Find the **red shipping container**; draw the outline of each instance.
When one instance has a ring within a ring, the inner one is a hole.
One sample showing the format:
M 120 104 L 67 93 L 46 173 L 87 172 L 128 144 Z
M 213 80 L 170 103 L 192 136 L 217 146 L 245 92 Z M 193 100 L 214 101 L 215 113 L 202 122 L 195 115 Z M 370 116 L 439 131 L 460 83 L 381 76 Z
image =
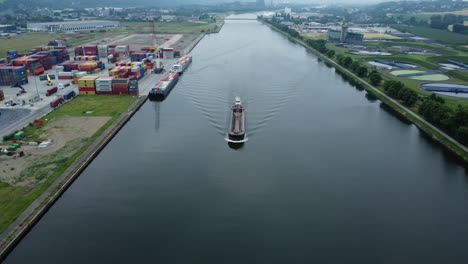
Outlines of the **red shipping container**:
M 95 91 L 95 88 L 83 87 L 79 87 L 79 91 Z
M 96 94 L 101 95 L 111 95 L 114 93 L 111 91 L 97 91 Z
M 115 89 L 128 89 L 128 83 L 112 83 L 112 88 Z
M 113 95 L 128 94 L 128 90 L 113 90 L 112 93 Z

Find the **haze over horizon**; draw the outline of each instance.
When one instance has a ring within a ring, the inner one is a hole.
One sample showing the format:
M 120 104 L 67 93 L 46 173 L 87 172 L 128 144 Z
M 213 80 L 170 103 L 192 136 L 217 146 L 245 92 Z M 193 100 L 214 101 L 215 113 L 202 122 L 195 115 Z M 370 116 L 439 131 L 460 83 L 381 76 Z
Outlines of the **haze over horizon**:
M 25 6 L 57 6 L 55 5 L 74 7 L 92 7 L 113 6 L 120 7 L 143 6 L 162 6 L 166 7 L 175 6 L 191 5 L 195 4 L 208 5 L 233 2 L 256 2 L 253 0 L 180 0 L 136 0 L 132 1 L 120 0 L 102 0 L 98 1 L 90 0 L 63 0 L 59 1 L 53 0 L 0 0 L 0 5 L 17 5 L 19 4 Z M 364 2 L 357 0 L 335 0 L 331 1 L 321 0 L 273 0 L 273 4 L 316 4 L 320 5 L 341 4 L 351 4 L 366 5 L 392 1 L 390 0 L 368 0 Z M 268 0 L 265 4 L 269 5 L 272 1 Z

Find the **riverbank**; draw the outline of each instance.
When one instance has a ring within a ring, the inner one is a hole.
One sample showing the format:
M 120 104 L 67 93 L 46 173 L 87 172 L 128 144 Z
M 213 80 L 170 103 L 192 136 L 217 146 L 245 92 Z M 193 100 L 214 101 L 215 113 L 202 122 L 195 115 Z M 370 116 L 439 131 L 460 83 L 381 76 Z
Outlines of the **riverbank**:
M 92 161 L 107 144 L 139 109 L 147 100 L 147 96 L 140 96 L 117 118 L 110 120 L 108 124 L 99 130 L 92 139 L 93 141 L 81 152 L 76 154 L 76 158 L 71 165 L 67 166 L 66 170 L 60 173 L 59 177 L 53 179 L 49 186 L 26 208 L 19 216 L 12 216 L 14 220 L 0 235 L 0 261 L 2 261 L 16 245 L 59 198 L 80 174 Z M 183 52 L 189 53 L 203 38 L 206 34 L 202 34 L 186 46 Z M 222 26 L 218 27 L 218 33 Z M 87 98 L 98 98 L 93 96 Z
M 117 133 L 142 105 L 143 105 L 147 98 L 145 97 L 139 97 L 131 104 L 129 108 L 125 111 L 117 118 L 110 121 L 111 123 L 103 127 L 96 134 L 96 139 L 87 146 L 84 151 L 77 153 L 78 157 L 74 161 L 58 178 L 52 179 L 53 181 L 41 195 L 37 198 L 16 218 L 0 236 L 0 262 L 30 229 L 47 211 L 73 182 L 78 177 L 80 173 L 94 158 Z
M 289 39 L 301 45 L 313 53 L 326 63 L 332 66 L 341 74 L 351 79 L 356 83 L 364 87 L 369 92 L 376 96 L 380 101 L 389 106 L 394 110 L 417 126 L 421 131 L 440 144 L 445 148 L 455 154 L 462 161 L 468 166 L 468 149 L 460 143 L 415 113 L 369 83 L 343 67 L 333 60 L 307 45 L 305 42 L 297 38 L 292 37 L 286 33 L 263 21 L 259 20 L 265 25 L 287 37 Z

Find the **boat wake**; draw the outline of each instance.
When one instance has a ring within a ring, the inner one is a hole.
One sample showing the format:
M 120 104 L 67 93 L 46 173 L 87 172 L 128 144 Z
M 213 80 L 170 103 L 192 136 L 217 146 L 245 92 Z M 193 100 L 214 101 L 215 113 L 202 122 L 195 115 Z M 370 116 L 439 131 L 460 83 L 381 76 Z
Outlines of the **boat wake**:
M 245 137 L 245 138 L 241 140 L 235 140 L 229 139 L 228 134 L 226 134 L 224 140 L 230 143 L 244 143 L 248 141 L 248 138 L 246 134 Z

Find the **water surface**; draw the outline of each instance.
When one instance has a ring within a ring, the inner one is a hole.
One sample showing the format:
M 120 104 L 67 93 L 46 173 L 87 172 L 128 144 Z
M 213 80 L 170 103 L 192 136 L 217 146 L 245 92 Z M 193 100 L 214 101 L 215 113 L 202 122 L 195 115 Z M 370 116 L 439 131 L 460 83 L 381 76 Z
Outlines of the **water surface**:
M 228 21 L 219 34 L 207 35 L 193 51 L 194 61 L 165 102 L 147 102 L 10 255 L 5 263 L 313 263 L 468 263 L 468 184 L 466 172 L 459 164 L 423 136 L 414 125 L 402 122 L 369 96 L 350 85 L 316 57 L 278 33 L 256 21 Z M 224 140 L 229 108 L 235 96 L 240 96 L 246 105 L 249 140 L 242 148 L 232 150 Z

